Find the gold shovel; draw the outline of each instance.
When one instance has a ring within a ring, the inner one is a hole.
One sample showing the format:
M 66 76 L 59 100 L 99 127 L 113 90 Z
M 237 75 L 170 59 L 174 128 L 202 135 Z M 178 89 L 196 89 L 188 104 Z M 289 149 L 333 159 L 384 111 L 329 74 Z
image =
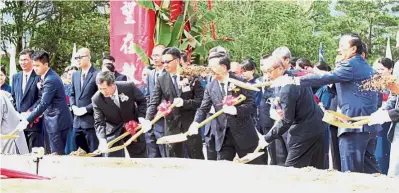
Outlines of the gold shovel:
M 159 144 L 166 144 L 177 143 L 185 141 L 189 138 L 186 137 L 189 135 L 189 131 L 187 131 L 187 132 L 174 135 L 165 136 L 158 139 L 156 143 Z M 211 116 L 209 117 L 205 120 L 200 123 L 197 127 L 198 129 L 202 127 L 214 119 L 222 114 L 223 114 L 223 110 L 219 110 L 219 111 L 215 113 Z M 243 95 L 240 95 L 239 98 L 233 105 L 235 105 L 239 104 L 245 100 L 247 98 Z
M 19 135 L 15 135 L 19 130 L 17 129 L 15 129 L 9 133 L 5 135 L 1 135 L 0 138 L 4 140 L 9 139 L 15 139 L 19 137 Z
M 262 87 L 267 87 L 272 85 L 272 82 L 265 82 L 261 83 L 253 84 L 252 86 L 257 88 Z
M 265 153 L 263 152 L 258 152 L 263 148 L 260 146 L 258 146 L 254 151 L 253 153 L 250 153 L 245 156 L 241 158 L 237 159 L 234 160 L 235 163 L 242 163 L 244 164 L 250 162 L 263 155 Z M 280 120 L 276 121 L 273 126 L 272 128 L 274 127 L 281 122 L 281 118 Z M 262 133 L 261 135 L 256 129 L 257 134 L 259 138 L 263 137 Z
M 245 83 L 241 81 L 231 78 L 228 78 L 228 82 L 230 82 L 234 84 L 235 85 L 248 90 L 256 91 L 260 91 L 260 89 L 248 83 Z
M 360 129 L 361 129 L 363 125 L 368 123 L 363 121 L 364 119 L 364 117 L 351 118 L 352 117 L 350 117 L 334 111 L 324 109 L 323 105 L 320 103 L 319 105 L 322 110 L 323 110 L 324 114 L 322 121 L 323 121 L 331 125 L 337 126 L 337 127 L 341 128 Z M 352 123 L 355 122 L 356 122 L 357 120 L 359 124 L 360 123 L 365 123 L 361 125 Z M 362 122 L 358 121 L 360 120 L 362 120 Z
M 139 137 L 143 132 L 141 129 L 141 125 L 138 125 L 135 129 L 136 131 L 140 129 L 140 131 L 139 131 L 136 133 L 127 141 L 122 145 L 111 148 L 113 144 L 114 144 L 118 141 L 128 136 L 130 133 L 127 131 L 121 135 L 111 141 L 107 144 L 109 149 L 105 152 L 100 152 L 100 150 L 97 150 L 92 153 L 89 153 L 82 156 L 87 157 L 92 157 L 100 155 L 102 153 L 108 153 L 117 151 L 122 149 L 128 146 L 129 145 Z M 152 126 L 153 125 L 162 118 L 167 115 L 167 112 L 163 112 L 163 113 L 156 116 L 151 122 Z M 172 110 L 175 106 L 175 104 L 173 104 L 169 106 L 169 110 Z

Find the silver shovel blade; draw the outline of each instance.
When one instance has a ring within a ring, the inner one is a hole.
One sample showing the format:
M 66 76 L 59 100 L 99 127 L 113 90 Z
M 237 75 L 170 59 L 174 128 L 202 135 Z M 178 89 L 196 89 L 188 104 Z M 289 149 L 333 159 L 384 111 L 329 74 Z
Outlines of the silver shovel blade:
M 187 140 L 187 136 L 185 134 L 181 133 L 179 134 L 167 136 L 162 137 L 158 139 L 156 143 L 159 144 L 169 144 L 182 142 Z

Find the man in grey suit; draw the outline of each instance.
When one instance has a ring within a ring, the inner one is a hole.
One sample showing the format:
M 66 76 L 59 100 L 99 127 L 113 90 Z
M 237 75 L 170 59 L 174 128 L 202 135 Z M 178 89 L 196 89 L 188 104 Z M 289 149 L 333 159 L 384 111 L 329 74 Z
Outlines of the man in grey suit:
M 159 121 L 155 123 L 152 130 L 148 131 L 145 135 L 147 146 L 147 153 L 149 158 L 166 157 L 165 145 L 161 145 L 156 144 L 156 140 L 164 136 L 164 131 L 165 119 L 163 118 L 159 120 Z M 163 45 L 156 45 L 153 49 L 151 57 L 154 63 L 155 69 L 151 70 L 147 76 L 147 92 L 145 96 L 148 104 L 149 104 L 154 93 L 155 84 L 159 76 L 166 72 L 163 66 L 162 61 L 162 53 L 166 47 Z
M 112 72 L 107 71 L 98 73 L 96 80 L 99 92 L 98 92 L 92 97 L 92 101 L 94 113 L 94 125 L 97 136 L 99 140 L 99 145 L 98 149 L 103 152 L 108 149 L 107 143 L 124 133 L 124 124 L 130 121 L 137 121 L 144 118 L 146 110 L 146 101 L 143 95 L 132 81 L 115 82 L 115 78 Z M 145 144 L 144 137 L 140 136 L 138 139 L 127 147 L 128 152 L 131 158 L 146 158 L 145 149 Z M 106 157 L 124 157 L 124 153 L 123 149 L 118 151 L 105 154 Z M 130 138 L 130 136 L 117 142 L 114 146 L 122 145 L 126 139 Z

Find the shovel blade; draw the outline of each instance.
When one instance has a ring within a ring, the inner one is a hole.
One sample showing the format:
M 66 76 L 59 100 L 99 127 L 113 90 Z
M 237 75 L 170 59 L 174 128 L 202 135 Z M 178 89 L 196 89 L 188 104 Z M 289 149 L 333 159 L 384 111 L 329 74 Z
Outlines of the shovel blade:
M 185 134 L 181 133 L 179 134 L 167 136 L 162 137 L 157 140 L 157 144 L 169 144 L 182 142 L 187 140 L 187 136 Z
M 263 152 L 258 152 L 254 153 L 250 153 L 245 156 L 241 158 L 236 161 L 238 163 L 242 163 L 244 164 L 250 162 L 263 155 L 265 153 Z

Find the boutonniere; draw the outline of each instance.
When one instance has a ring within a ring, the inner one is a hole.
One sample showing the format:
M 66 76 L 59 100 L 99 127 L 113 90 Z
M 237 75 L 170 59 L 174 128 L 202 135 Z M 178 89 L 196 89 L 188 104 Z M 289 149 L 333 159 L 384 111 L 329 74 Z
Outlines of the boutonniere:
M 179 88 L 182 88 L 189 85 L 189 81 L 188 78 L 185 78 L 180 81 L 178 83 Z
M 130 98 L 127 96 L 123 93 L 122 93 L 118 95 L 121 102 L 124 102 L 128 100 Z
M 37 84 L 38 89 L 41 90 L 42 90 L 43 86 L 43 82 L 41 81 L 40 80 Z

